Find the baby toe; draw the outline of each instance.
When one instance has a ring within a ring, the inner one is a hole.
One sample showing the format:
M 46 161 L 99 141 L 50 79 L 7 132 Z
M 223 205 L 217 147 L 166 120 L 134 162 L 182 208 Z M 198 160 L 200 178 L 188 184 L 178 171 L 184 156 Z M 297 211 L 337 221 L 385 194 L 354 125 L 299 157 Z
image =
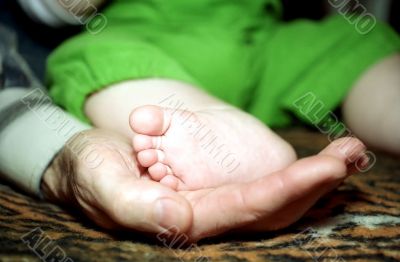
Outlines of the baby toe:
M 154 179 L 154 180 L 159 181 L 165 177 L 167 175 L 172 175 L 172 171 L 170 167 L 162 163 L 158 162 L 148 168 L 149 175 Z
M 167 175 L 161 179 L 160 182 L 162 184 L 174 190 L 176 190 L 178 187 L 179 183 L 179 179 L 176 177 L 172 175 Z
M 165 155 L 163 151 L 159 150 L 151 149 L 147 149 L 149 150 L 144 150 L 139 152 L 137 155 L 138 160 L 140 164 L 144 167 L 149 167 L 159 162 L 163 163 L 165 159 Z
M 162 137 L 160 136 L 150 136 L 139 134 L 138 134 L 134 136 L 133 141 L 133 147 L 136 152 L 149 149 L 158 149 L 162 148 Z

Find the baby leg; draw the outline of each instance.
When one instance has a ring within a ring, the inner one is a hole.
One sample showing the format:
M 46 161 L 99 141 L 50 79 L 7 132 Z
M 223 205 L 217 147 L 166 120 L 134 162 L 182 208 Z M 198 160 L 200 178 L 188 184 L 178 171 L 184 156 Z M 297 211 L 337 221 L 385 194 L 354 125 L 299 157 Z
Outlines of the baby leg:
M 368 70 L 359 80 L 345 99 L 342 109 L 345 122 L 354 133 L 367 144 L 382 150 L 400 155 L 400 54 L 397 53 L 381 61 Z
M 96 126 L 113 130 L 133 138 L 133 146 L 136 152 L 139 163 L 148 170 L 149 175 L 154 179 L 173 188 L 181 190 L 192 190 L 201 188 L 218 186 L 223 184 L 250 181 L 281 169 L 295 161 L 296 157 L 293 148 L 262 123 L 250 115 L 209 95 L 202 90 L 181 82 L 170 80 L 149 79 L 129 81 L 109 87 L 91 96 L 86 103 L 86 114 Z

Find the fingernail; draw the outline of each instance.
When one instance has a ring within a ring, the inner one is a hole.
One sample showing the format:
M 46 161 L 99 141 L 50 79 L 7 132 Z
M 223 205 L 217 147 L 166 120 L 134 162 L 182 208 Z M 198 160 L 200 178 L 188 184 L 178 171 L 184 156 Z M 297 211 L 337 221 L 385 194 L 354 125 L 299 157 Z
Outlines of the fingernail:
M 156 201 L 155 206 L 155 218 L 157 223 L 163 228 L 173 232 L 182 232 L 180 227 L 186 218 L 186 212 L 185 207 L 178 203 L 178 202 L 168 198 L 163 198 Z
M 363 169 L 369 166 L 370 159 L 368 155 L 365 155 L 362 157 L 361 168 L 363 168 Z

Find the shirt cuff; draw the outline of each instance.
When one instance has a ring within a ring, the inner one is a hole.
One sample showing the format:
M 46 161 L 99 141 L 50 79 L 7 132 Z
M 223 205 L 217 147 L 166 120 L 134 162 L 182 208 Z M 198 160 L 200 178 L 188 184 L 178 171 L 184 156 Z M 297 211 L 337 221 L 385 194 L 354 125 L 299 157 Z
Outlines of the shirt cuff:
M 0 174 L 26 191 L 40 196 L 40 183 L 43 174 L 54 157 L 63 147 L 70 138 L 77 133 L 90 128 L 90 126 L 84 124 L 52 103 L 43 90 L 39 88 L 32 89 L 12 88 L 0 92 Z
M 19 3 L 23 10 L 34 20 L 52 27 L 58 27 L 66 25 L 79 25 L 82 18 L 82 16 L 77 16 L 73 14 L 73 12 L 68 10 L 61 5 L 60 1 L 50 0 L 18 0 Z

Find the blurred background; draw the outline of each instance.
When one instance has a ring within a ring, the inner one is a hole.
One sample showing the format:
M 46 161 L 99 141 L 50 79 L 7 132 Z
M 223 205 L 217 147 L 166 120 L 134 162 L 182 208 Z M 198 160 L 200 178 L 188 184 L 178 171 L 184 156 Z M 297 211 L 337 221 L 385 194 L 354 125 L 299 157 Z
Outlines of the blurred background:
M 0 0 L 0 23 L 9 26 L 15 30 L 19 39 L 19 49 L 21 53 L 28 62 L 37 76 L 41 79 L 44 80 L 45 61 L 48 54 L 65 39 L 79 32 L 79 27 L 52 28 L 33 22 L 20 8 L 16 0 Z M 283 6 L 283 20 L 288 21 L 300 18 L 306 18 L 316 20 L 320 19 L 329 14 L 337 14 L 339 10 L 333 9 L 328 0 L 310 0 L 306 1 L 290 0 L 282 0 Z M 361 4 L 365 6 L 368 12 L 372 13 L 377 19 L 384 21 L 392 25 L 392 27 L 400 33 L 400 0 L 349 0 L 354 5 Z M 337 3 L 346 1 L 348 0 L 331 0 Z
M 323 17 L 328 14 L 334 14 L 338 12 L 328 2 L 336 3 L 340 3 L 348 1 L 355 6 L 359 3 L 366 7 L 367 11 L 371 13 L 378 19 L 390 23 L 400 34 L 400 1 L 396 0 L 330 0 L 332 1 L 324 0 L 314 0 L 304 1 L 286 0 L 282 0 L 284 7 L 284 16 L 285 20 L 290 20 L 303 17 L 317 20 Z

